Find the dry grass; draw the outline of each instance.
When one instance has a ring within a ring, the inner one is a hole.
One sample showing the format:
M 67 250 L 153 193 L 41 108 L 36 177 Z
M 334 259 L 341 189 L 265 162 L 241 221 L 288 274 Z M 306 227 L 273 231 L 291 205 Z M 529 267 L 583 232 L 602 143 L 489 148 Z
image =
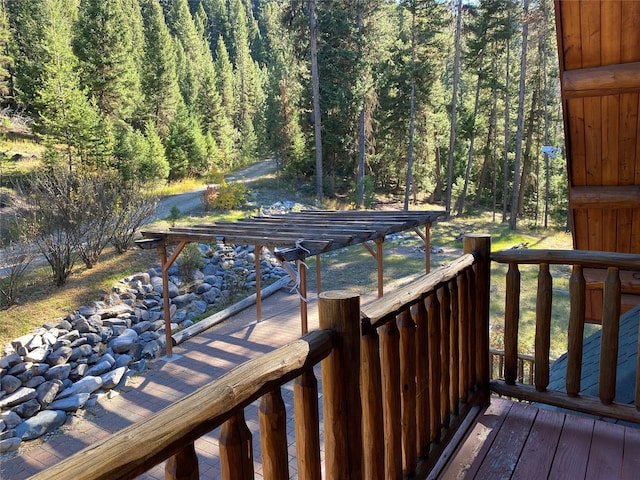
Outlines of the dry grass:
M 77 268 L 64 286 L 58 288 L 51 282 L 49 266 L 38 266 L 28 273 L 25 279 L 26 285 L 20 289 L 18 304 L 0 311 L 0 346 L 13 339 L 49 322 L 56 322 L 58 318 L 63 318 L 81 306 L 86 305 L 104 296 L 118 280 L 137 272 L 146 270 L 159 261 L 156 251 L 145 251 L 133 249 L 122 255 L 118 255 L 113 251 L 107 251 L 96 266 L 89 270 L 82 266 Z

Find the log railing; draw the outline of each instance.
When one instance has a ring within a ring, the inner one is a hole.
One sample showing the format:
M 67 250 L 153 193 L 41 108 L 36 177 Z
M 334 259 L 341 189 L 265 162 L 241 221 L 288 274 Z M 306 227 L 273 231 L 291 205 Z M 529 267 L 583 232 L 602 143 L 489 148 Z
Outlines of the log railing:
M 535 362 L 535 356 L 519 353 L 517 361 L 517 376 L 516 381 L 523 384 L 534 385 Z M 504 350 L 490 349 L 490 372 L 491 380 L 504 379 L 504 358 L 505 354 Z
M 486 236 L 466 236 L 464 255 L 447 265 L 361 308 L 359 297 L 349 292 L 325 292 L 319 297 L 319 328 L 292 343 L 242 365 L 145 420 L 104 439 L 32 478 L 37 479 L 130 479 L 166 460 L 165 475 L 166 479 L 199 479 L 198 461 L 194 441 L 220 425 L 219 451 L 222 479 L 254 479 L 252 437 L 245 421 L 245 407 L 260 398 L 259 416 L 262 472 L 264 479 L 283 479 L 289 477 L 286 413 L 280 387 L 293 379 L 297 474 L 299 479 L 321 479 L 324 464 L 324 478 L 400 479 L 407 475 L 423 479 L 432 471 L 466 414 L 489 402 L 488 318 L 490 237 Z M 321 360 L 324 429 L 321 449 L 317 382 L 313 369 Z
M 640 391 L 637 380 L 635 405 L 622 405 L 614 402 L 615 395 L 621 294 L 621 271 L 640 271 L 640 255 L 584 251 L 509 250 L 491 253 L 492 261 L 507 264 L 504 339 L 504 381 L 491 381 L 491 388 L 494 392 L 511 397 L 548 404 L 577 411 L 640 423 Z M 598 397 L 581 394 L 582 352 L 585 317 L 586 282 L 584 272 L 585 268 L 600 268 L 608 271 L 604 284 L 602 330 L 599 369 L 599 392 Z M 568 332 L 568 344 L 566 380 L 566 392 L 547 390 L 549 385 L 552 293 L 552 280 L 549 265 L 571 265 L 572 271 L 569 283 L 570 313 Z M 518 384 L 518 336 L 520 285 L 520 268 L 522 264 L 539 264 L 537 297 L 536 303 L 535 364 L 534 382 L 531 386 Z

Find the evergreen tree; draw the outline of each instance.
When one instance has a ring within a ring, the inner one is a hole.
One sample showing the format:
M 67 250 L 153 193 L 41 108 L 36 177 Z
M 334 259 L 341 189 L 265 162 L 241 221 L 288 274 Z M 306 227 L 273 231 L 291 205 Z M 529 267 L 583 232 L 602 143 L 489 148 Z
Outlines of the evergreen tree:
M 210 166 L 206 138 L 203 134 L 197 117 L 190 112 L 186 106 L 181 104 L 170 126 L 169 135 L 165 147 L 167 160 L 170 167 L 169 180 L 177 180 L 192 175 L 201 175 L 207 172 Z
M 12 59 L 10 51 L 10 47 L 11 33 L 9 29 L 8 13 L 6 8 L 4 2 L 0 2 L 0 96 L 3 105 L 11 104 L 15 104 L 13 82 L 11 73 L 12 69 Z
M 134 32 L 132 28 L 132 21 L 127 15 L 133 13 L 133 8 L 125 9 L 125 0 L 82 0 L 77 25 L 78 34 L 76 38 L 75 47 L 76 54 L 80 60 L 84 74 L 83 79 L 92 97 L 102 112 L 110 117 L 126 121 L 130 121 L 141 100 L 140 78 L 135 61 L 137 55 L 134 50 L 140 48 L 141 44 L 134 45 Z
M 176 55 L 173 42 L 165 22 L 161 8 L 155 0 L 143 0 L 142 7 L 145 40 L 144 45 L 144 58 L 141 69 L 142 77 L 141 85 L 144 98 L 145 117 L 151 120 L 161 138 L 167 138 L 169 126 L 175 113 L 179 100 L 180 92 L 178 86 L 176 67 Z
M 80 79 L 77 60 L 72 51 L 72 37 L 71 26 L 66 8 L 69 4 L 64 0 L 47 0 L 42 4 L 44 14 L 48 21 L 40 27 L 42 32 L 43 42 L 42 46 L 46 57 L 42 72 L 42 85 L 37 94 L 37 103 L 40 107 L 39 128 L 49 141 L 49 148 L 57 151 L 59 144 L 65 148 L 64 154 L 70 172 L 79 164 L 102 164 L 109 153 L 108 135 L 101 123 L 100 114 L 93 104 L 89 102 L 85 93 L 80 86 Z

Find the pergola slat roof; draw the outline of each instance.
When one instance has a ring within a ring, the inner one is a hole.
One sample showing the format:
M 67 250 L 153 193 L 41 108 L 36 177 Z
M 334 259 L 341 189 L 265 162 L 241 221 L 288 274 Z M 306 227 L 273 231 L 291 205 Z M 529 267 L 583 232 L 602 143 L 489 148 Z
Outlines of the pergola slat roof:
M 264 247 L 270 250 L 295 281 L 301 298 L 301 312 L 302 334 L 307 331 L 306 285 L 306 270 L 300 267 L 306 257 L 317 256 L 318 263 L 320 254 L 361 243 L 378 261 L 378 295 L 382 297 L 382 244 L 387 235 L 414 229 L 425 243 L 426 272 L 430 267 L 429 234 L 430 225 L 440 217 L 445 215 L 446 211 L 308 211 L 251 217 L 234 222 L 225 221 L 194 225 L 190 227 L 172 227 L 167 230 L 142 232 L 144 239 L 136 242 L 143 249 L 157 248 L 160 254 L 162 269 L 167 355 L 171 358 L 171 344 L 170 311 L 168 285 L 168 271 L 186 244 L 194 242 L 251 245 L 256 247 L 255 263 L 256 277 L 256 304 L 257 320 L 261 320 L 260 267 L 260 250 Z M 286 262 L 295 261 L 298 265 L 297 275 Z M 318 293 L 320 290 L 320 269 L 316 268 Z M 169 245 L 177 245 L 170 257 L 167 250 Z M 376 242 L 376 250 L 368 245 L 368 241 Z M 425 232 L 421 233 L 418 227 L 425 227 Z
M 240 244 L 265 246 L 273 249 L 276 256 L 282 261 L 290 261 L 302 259 L 371 240 L 382 239 L 388 235 L 428 225 L 444 214 L 444 211 L 330 211 L 318 210 L 287 213 L 253 217 L 234 222 L 225 221 L 208 224 L 200 224 L 189 227 L 173 227 L 163 231 L 146 231 L 141 234 L 148 240 L 146 248 L 189 242 Z M 143 248 L 146 242 L 138 242 Z

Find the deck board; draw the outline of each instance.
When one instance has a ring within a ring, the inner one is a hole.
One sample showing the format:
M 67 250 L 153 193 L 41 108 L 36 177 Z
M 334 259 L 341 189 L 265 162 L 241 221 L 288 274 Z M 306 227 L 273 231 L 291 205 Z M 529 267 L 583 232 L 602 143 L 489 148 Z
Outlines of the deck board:
M 464 479 L 472 480 L 503 479 L 536 480 L 540 479 L 567 480 L 585 479 L 594 480 L 625 479 L 640 479 L 640 428 L 607 422 L 582 415 L 578 415 L 492 397 L 490 406 L 478 415 L 477 419 L 443 471 L 433 476 L 441 480 Z

